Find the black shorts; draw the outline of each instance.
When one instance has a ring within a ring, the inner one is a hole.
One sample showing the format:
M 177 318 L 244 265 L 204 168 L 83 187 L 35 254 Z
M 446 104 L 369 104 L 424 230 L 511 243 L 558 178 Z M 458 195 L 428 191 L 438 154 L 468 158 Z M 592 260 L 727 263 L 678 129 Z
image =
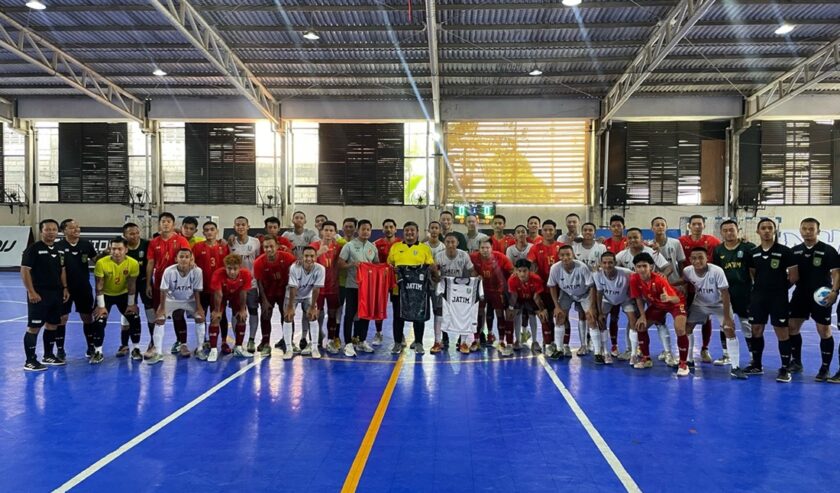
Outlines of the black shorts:
M 106 317 L 110 313 L 113 306 L 116 306 L 120 314 L 124 315 L 128 305 L 128 301 L 129 297 L 128 293 L 123 294 L 114 296 L 104 295 L 105 307 L 107 311 Z
M 514 306 L 514 310 L 520 310 L 522 314 L 527 315 L 536 315 L 539 310 L 534 300 L 532 299 L 528 299 L 524 300 L 517 300 L 517 302 Z
M 143 284 L 137 282 L 137 290 L 134 296 L 135 305 L 138 301 L 138 299 L 142 302 L 143 306 L 148 309 L 153 307 L 152 299 L 147 296 L 145 288 L 145 280 Z
M 731 302 L 733 313 L 742 319 L 748 318 L 749 314 L 749 305 L 750 303 L 749 298 L 731 298 Z
M 41 301 L 37 303 L 27 303 L 28 307 L 28 327 L 39 328 L 46 324 L 57 325 L 61 322 L 61 318 L 63 314 L 63 290 L 36 290 L 41 297 Z
M 827 325 L 831 325 L 831 315 L 832 307 L 824 307 L 817 304 L 813 299 L 813 294 L 809 290 L 802 288 L 795 289 L 790 302 L 790 318 L 795 319 L 806 319 L 811 318 L 818 324 Z
M 85 287 L 69 287 L 70 298 L 64 303 L 62 315 L 66 315 L 70 314 L 74 305 L 77 313 L 82 314 L 91 314 L 94 306 L 94 299 L 92 290 L 90 286 Z
M 766 325 L 769 317 L 771 325 L 775 327 L 787 327 L 790 314 L 787 292 L 774 293 L 773 294 L 752 292 L 749 310 L 749 320 L 752 325 Z

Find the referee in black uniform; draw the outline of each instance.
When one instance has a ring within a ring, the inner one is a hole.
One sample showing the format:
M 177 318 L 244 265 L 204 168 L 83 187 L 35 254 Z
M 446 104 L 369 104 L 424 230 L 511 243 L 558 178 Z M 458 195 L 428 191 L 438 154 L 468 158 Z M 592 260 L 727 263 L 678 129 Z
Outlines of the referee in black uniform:
M 63 303 L 69 300 L 63 254 L 56 246 L 55 241 L 58 231 L 58 222 L 52 219 L 45 219 L 39 223 L 41 240 L 28 247 L 23 254 L 21 265 L 21 278 L 27 291 L 28 307 L 28 326 L 24 339 L 26 359 L 24 371 L 42 371 L 46 369 L 45 365 L 62 366 L 66 362 L 52 353 L 52 344 L 62 317 Z M 46 324 L 45 338 L 44 363 L 39 362 L 36 355 L 38 332 Z
M 93 353 L 92 339 L 94 331 L 92 314 L 94 306 L 94 298 L 90 278 L 90 261 L 96 261 L 97 253 L 91 242 L 81 238 L 81 229 L 77 221 L 73 219 L 64 219 L 59 226 L 65 237 L 56 243 L 56 247 L 63 252 L 66 272 L 66 285 L 69 291 L 70 297 L 64 304 L 62 318 L 55 340 L 58 351 L 58 356 L 64 358 L 64 338 L 68 319 L 74 305 L 77 312 L 83 324 L 83 330 L 88 347 L 87 356 L 91 357 Z

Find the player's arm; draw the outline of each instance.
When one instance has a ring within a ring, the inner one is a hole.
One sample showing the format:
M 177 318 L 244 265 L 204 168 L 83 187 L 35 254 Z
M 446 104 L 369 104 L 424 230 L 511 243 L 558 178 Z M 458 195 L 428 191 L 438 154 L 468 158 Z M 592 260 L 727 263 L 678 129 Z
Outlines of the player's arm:
M 155 260 L 153 257 L 148 257 L 146 267 L 146 293 L 147 297 L 152 298 L 152 287 L 154 270 Z
M 127 304 L 126 313 L 137 313 L 138 311 L 136 303 L 137 281 L 137 276 L 135 275 L 127 278 L 128 300 Z
M 23 265 L 21 267 L 21 274 L 22 282 L 27 292 L 28 298 L 31 303 L 37 303 L 41 301 L 41 297 L 35 290 L 32 281 L 31 271 L 31 267 Z
M 720 288 L 721 300 L 722 298 L 724 312 L 723 319 L 723 326 L 729 328 L 734 329 L 734 321 L 731 315 L 731 297 L 728 288 Z
M 107 315 L 104 296 L 104 288 L 105 280 L 104 275 L 95 276 L 95 285 L 96 303 L 96 307 L 93 313 L 93 318 L 97 319 Z
M 240 311 L 236 314 L 239 319 L 243 322 L 247 319 L 248 315 L 247 308 L 247 289 L 244 288 L 239 291 L 238 295 L 239 297 L 239 301 Z
M 62 298 L 65 303 L 70 299 L 70 294 L 68 288 L 66 269 L 63 265 L 61 271 L 60 277 L 63 288 L 63 293 Z
M 663 278 L 663 291 L 660 297 L 661 301 L 665 302 L 674 303 L 679 303 L 680 299 L 675 290 L 668 281 Z
M 314 286 L 311 293 L 312 299 L 307 314 L 311 322 L 317 320 L 318 314 L 317 302 L 315 301 L 319 298 L 321 287 L 319 286 Z

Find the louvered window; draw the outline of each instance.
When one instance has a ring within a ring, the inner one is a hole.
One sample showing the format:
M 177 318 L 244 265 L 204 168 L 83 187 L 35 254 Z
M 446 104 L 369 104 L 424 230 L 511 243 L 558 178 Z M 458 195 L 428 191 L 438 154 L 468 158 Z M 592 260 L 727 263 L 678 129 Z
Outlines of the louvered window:
M 185 185 L 187 203 L 214 204 L 256 204 L 256 174 L 255 133 L 254 124 L 232 123 L 186 123 L 185 128 L 186 170 Z
M 502 204 L 584 204 L 589 202 L 587 185 L 588 120 L 564 120 L 560 121 L 475 121 L 451 122 L 446 125 L 446 146 L 450 168 L 446 172 L 446 201 L 490 201 Z
M 61 123 L 59 127 L 59 201 L 66 203 L 120 203 L 125 201 L 129 182 L 127 132 L 127 125 L 123 123 Z
M 761 125 L 761 170 L 762 202 L 766 204 L 806 205 L 811 204 L 830 204 L 832 199 L 832 179 L 833 157 L 832 133 L 833 129 L 831 122 L 788 121 L 763 121 Z
M 404 204 L 404 124 L 343 124 L 321 123 L 319 127 L 319 155 L 317 201 L 321 204 L 371 205 Z
M 700 204 L 700 167 L 701 127 L 700 122 L 633 122 L 627 124 L 626 156 L 627 204 Z
M 0 124 L 0 138 L 0 202 L 5 202 L 11 200 L 20 200 L 25 192 L 25 138 L 23 134 L 14 131 L 4 124 Z

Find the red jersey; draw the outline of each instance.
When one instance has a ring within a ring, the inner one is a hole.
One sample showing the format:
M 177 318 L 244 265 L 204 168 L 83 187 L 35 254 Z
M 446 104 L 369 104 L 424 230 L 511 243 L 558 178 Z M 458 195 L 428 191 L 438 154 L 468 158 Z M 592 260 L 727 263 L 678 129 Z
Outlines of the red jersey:
M 652 272 L 650 280 L 644 281 L 638 273 L 631 274 L 629 282 L 629 290 L 631 298 L 641 298 L 650 306 L 660 309 L 669 310 L 678 303 L 664 302 L 659 297 L 664 293 L 670 296 L 679 296 L 680 300 L 680 304 L 685 304 L 683 294 L 675 290 L 668 281 L 666 277 L 656 272 Z
M 379 263 L 386 263 L 391 247 L 395 244 L 401 241 L 398 237 L 394 236 L 394 241 L 390 242 L 385 238 L 380 238 L 373 242 L 374 246 L 377 248 L 379 257 Z
M 152 239 L 149 243 L 147 251 L 147 259 L 154 261 L 154 283 L 159 286 L 163 271 L 168 267 L 177 263 L 177 252 L 183 248 L 190 249 L 189 241 L 179 234 L 175 233 L 166 240 L 160 235 Z
M 212 292 L 222 291 L 223 299 L 230 300 L 236 300 L 238 303 L 238 297 L 241 292 L 250 290 L 253 278 L 251 273 L 247 268 L 241 267 L 238 274 L 234 279 L 230 279 L 227 274 L 225 267 L 221 267 L 213 273 L 211 281 L 210 288 Z
M 518 276 L 513 275 L 509 278 L 507 283 L 508 287 L 508 292 L 512 294 L 516 294 L 517 298 L 520 302 L 524 300 L 532 300 L 535 294 L 542 294 L 545 290 L 542 279 L 536 273 L 529 273 L 528 279 L 524 282 L 520 280 Z
M 619 240 L 615 240 L 612 236 L 604 241 L 604 245 L 607 249 L 609 251 L 616 255 L 627 248 L 627 238 L 623 237 Z
M 506 281 L 510 276 L 513 270 L 513 265 L 508 257 L 496 251 L 491 251 L 491 257 L 488 259 L 482 258 L 479 252 L 473 252 L 470 257 L 476 271 L 482 279 L 483 287 L 484 291 L 496 293 L 504 291 L 507 285 Z
M 278 235 L 276 237 L 278 245 L 278 250 L 288 252 L 292 252 L 294 247 L 290 241 L 285 237 Z M 262 246 L 266 235 L 262 234 L 257 236 L 260 243 L 260 254 L 264 253 Z
M 387 309 L 389 301 L 389 292 L 395 284 L 391 266 L 384 263 L 376 264 L 365 262 L 358 265 L 356 276 L 358 287 L 358 319 L 363 320 L 384 320 L 387 316 Z
M 324 286 L 320 289 L 320 294 L 325 295 L 331 295 L 338 294 L 339 290 L 339 277 L 338 260 L 342 247 L 334 240 L 326 252 L 320 255 L 316 259 L 317 263 L 325 267 L 325 277 Z M 321 247 L 321 242 L 317 241 L 310 244 L 318 252 Z
M 699 240 L 695 240 L 689 235 L 680 236 L 678 239 L 683 249 L 686 258 L 684 265 L 686 266 L 690 264 L 690 253 L 694 248 L 699 247 L 706 249 L 708 258 L 710 262 L 714 257 L 714 249 L 722 243 L 715 236 L 703 234 Z
M 538 235 L 533 239 L 529 237 L 527 238 L 527 242 L 533 245 L 539 244 L 543 243 L 544 239 L 541 235 Z
M 527 259 L 536 264 L 537 268 L 536 272 L 543 281 L 544 285 L 548 280 L 551 266 L 558 261 L 560 247 L 564 245 L 562 242 L 556 241 L 549 246 L 544 243 L 534 244 L 528 252 Z
M 268 295 L 273 295 L 282 294 L 285 290 L 288 284 L 289 274 L 290 267 L 298 260 L 291 252 L 277 250 L 274 262 L 270 261 L 267 255 L 263 254 L 257 257 L 253 265 L 254 276 L 262 285 Z
M 195 260 L 195 264 L 202 269 L 204 286 L 210 286 L 212 278 L 212 274 L 220 267 L 224 267 L 224 259 L 230 252 L 229 247 L 226 243 L 218 241 L 212 246 L 206 241 L 197 243 L 193 247 L 193 253 Z
M 516 242 L 515 238 L 511 235 L 504 235 L 501 239 L 497 239 L 494 234 L 490 239 L 493 250 L 498 252 L 506 256 L 507 248 L 515 244 Z

